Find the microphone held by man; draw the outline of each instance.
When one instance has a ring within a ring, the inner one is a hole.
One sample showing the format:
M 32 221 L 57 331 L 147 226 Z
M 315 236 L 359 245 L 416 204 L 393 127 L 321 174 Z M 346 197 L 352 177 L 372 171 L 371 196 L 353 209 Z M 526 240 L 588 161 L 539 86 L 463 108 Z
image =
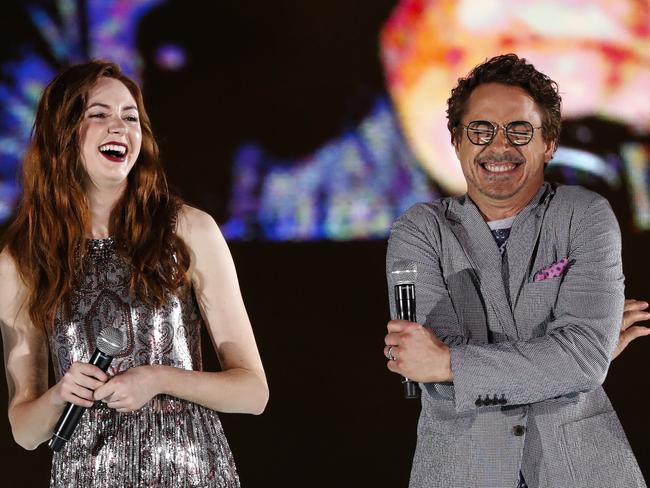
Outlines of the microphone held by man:
M 417 273 L 417 266 L 411 261 L 401 260 L 396 262 L 391 271 L 391 275 L 394 287 L 395 307 L 398 319 L 413 322 L 417 322 L 416 315 L 415 284 Z M 415 399 L 419 398 L 419 388 L 415 382 L 403 377 L 402 382 L 404 389 L 404 395 L 406 399 Z M 390 360 L 395 360 L 393 353 L 393 346 L 389 346 L 386 356 Z

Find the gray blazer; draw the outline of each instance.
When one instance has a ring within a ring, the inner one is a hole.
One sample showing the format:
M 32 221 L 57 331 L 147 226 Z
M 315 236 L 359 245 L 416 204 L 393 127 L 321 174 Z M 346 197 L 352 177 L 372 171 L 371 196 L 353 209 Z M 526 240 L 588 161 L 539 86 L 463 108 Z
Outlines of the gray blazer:
M 624 302 L 620 233 L 615 217 L 606 199 L 580 187 L 543 185 L 531 203 L 515 218 L 503 257 L 476 205 L 466 196 L 413 206 L 394 223 L 388 245 L 387 266 L 391 312 L 395 318 L 393 285 L 390 274 L 397 260 L 410 260 L 417 265 L 416 293 L 418 322 L 432 329 L 450 348 L 454 384 L 422 384 L 422 405 L 410 487 L 515 488 L 521 469 L 530 488 L 609 488 L 646 486 L 619 421 L 602 387 L 617 340 Z M 535 273 L 567 256 L 569 263 L 561 276 L 535 282 Z

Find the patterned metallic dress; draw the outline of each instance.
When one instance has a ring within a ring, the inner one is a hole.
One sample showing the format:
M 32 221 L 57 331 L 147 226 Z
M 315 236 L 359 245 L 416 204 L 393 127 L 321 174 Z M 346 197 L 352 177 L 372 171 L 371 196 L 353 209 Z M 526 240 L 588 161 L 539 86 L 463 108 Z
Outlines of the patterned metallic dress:
M 160 394 L 136 412 L 119 413 L 99 402 L 84 414 L 71 439 L 53 458 L 50 487 L 103 487 L 193 487 L 240 487 L 232 455 L 216 412 L 191 402 Z M 189 288 L 175 296 L 170 295 L 162 308 L 152 308 L 132 297 L 129 292 L 130 269 L 127 263 L 118 255 L 114 239 L 89 240 L 87 253 L 77 281 L 78 285 L 72 296 L 72 313 L 69 321 L 63 320 L 60 312 L 49 340 L 56 380 L 60 380 L 74 361 L 87 362 L 95 349 L 95 338 L 104 327 L 113 326 L 122 330 L 127 340 L 127 349 L 113 360 L 108 373 L 114 375 L 140 365 L 159 364 L 199 371 L 202 367 L 200 340 L 202 321 L 194 295 Z

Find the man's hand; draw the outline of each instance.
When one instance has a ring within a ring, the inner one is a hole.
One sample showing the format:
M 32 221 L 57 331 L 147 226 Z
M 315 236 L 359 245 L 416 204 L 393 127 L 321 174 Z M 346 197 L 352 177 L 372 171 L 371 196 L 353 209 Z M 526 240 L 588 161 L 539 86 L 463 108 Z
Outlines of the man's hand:
M 621 326 L 621 331 L 619 340 L 612 359 L 616 358 L 633 340 L 639 337 L 650 335 L 650 328 L 643 326 L 632 325 L 636 322 L 650 320 L 650 314 L 644 310 L 649 306 L 647 302 L 630 299 L 625 300 L 623 319 Z
M 389 350 L 394 360 L 388 360 L 387 366 L 389 370 L 412 380 L 420 382 L 432 382 L 453 381 L 449 348 L 436 337 L 430 330 L 423 327 L 419 324 L 401 320 L 389 321 L 387 326 L 388 332 L 385 338 L 384 356 L 388 357 Z M 639 337 L 650 335 L 650 328 L 634 324 L 640 321 L 650 320 L 650 313 L 644 310 L 649 307 L 647 302 L 630 299 L 626 299 L 625 303 L 619 342 L 614 352 L 613 359 L 617 357 L 632 341 Z
M 384 354 L 388 359 L 390 350 L 390 354 L 394 359 L 388 361 L 387 366 L 390 371 L 397 373 L 411 380 L 419 382 L 441 382 L 453 380 L 453 374 L 451 370 L 451 359 L 449 347 L 442 342 L 428 329 L 416 323 L 400 320 L 389 321 L 387 326 L 388 332 L 385 338 Z

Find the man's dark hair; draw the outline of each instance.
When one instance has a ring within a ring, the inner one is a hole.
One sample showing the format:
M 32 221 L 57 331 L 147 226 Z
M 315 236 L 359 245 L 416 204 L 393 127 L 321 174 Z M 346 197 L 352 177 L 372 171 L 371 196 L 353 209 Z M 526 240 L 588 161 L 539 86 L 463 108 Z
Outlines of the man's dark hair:
M 542 114 L 542 126 L 543 136 L 546 141 L 557 141 L 560 135 L 561 123 L 561 98 L 558 92 L 557 83 L 544 74 L 536 70 L 534 66 L 515 54 L 507 54 L 494 57 L 477 66 L 464 78 L 460 78 L 456 87 L 452 90 L 451 95 L 447 102 L 447 124 L 453 144 L 462 133 L 454 130 L 460 124 L 470 95 L 477 86 L 487 83 L 498 83 L 520 87 L 529 93 L 540 109 Z

